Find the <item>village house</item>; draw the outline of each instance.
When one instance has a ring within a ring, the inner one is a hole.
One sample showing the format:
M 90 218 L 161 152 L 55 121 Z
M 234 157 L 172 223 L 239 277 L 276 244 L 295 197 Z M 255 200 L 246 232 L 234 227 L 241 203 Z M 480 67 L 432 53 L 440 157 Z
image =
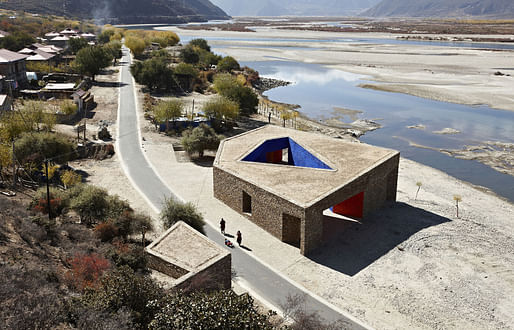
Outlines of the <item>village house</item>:
M 5 76 L 4 80 L 7 85 L 3 89 L 10 88 L 14 90 L 24 87 L 28 84 L 26 73 L 26 60 L 28 56 L 23 54 L 16 53 L 6 49 L 0 49 L 0 75 Z

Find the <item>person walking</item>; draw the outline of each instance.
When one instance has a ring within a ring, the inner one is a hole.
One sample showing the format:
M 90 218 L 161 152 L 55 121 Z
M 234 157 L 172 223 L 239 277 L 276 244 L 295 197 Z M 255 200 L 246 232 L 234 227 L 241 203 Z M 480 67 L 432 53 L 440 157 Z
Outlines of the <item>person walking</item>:
M 269 112 L 268 115 L 268 123 L 272 122 L 271 121 L 271 112 Z
M 221 233 L 224 234 L 225 234 L 225 225 L 226 223 L 224 219 L 222 218 L 221 217 L 220 225 Z
M 238 229 L 237 234 L 237 238 L 236 240 L 239 246 L 241 246 L 242 242 L 242 235 L 240 231 Z

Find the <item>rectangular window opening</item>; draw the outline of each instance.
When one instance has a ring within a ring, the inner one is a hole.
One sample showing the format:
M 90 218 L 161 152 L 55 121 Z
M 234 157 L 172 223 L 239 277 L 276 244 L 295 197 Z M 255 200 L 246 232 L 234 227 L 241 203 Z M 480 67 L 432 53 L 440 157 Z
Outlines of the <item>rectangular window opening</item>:
M 243 192 L 243 213 L 246 213 L 251 214 L 252 212 L 252 200 L 250 195 L 244 191 Z

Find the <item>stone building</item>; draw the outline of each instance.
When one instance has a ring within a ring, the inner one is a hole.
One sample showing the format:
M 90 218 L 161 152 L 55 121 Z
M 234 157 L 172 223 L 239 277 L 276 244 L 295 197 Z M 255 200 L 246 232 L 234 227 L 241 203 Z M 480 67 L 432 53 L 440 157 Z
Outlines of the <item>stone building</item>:
M 396 195 L 399 159 L 399 152 L 360 143 L 347 142 L 318 134 L 304 132 L 268 125 L 225 140 L 221 143 L 214 163 L 213 184 L 214 196 L 258 225 L 282 241 L 299 247 L 302 254 L 307 254 L 319 246 L 323 237 L 323 225 L 327 213 L 340 217 L 351 219 L 359 219 L 380 208 L 386 201 L 396 201 Z
M 231 289 L 231 255 L 228 250 L 218 245 L 185 223 L 180 221 L 173 226 L 146 248 L 148 264 L 149 267 L 174 279 L 173 287 L 180 289 L 192 288 L 211 289 Z

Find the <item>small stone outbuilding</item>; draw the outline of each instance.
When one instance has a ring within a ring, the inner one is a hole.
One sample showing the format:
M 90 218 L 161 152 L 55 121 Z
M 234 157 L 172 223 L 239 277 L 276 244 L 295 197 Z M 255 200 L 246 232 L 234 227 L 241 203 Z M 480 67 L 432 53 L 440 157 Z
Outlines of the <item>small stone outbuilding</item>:
M 320 246 L 323 236 L 324 213 L 328 211 L 350 219 L 360 219 L 383 206 L 388 201 L 396 201 L 396 194 L 400 152 L 361 143 L 348 142 L 318 134 L 305 132 L 268 125 L 222 141 L 218 150 L 214 164 L 213 182 L 214 196 L 258 225 L 282 241 L 299 247 L 302 254 L 307 254 Z
M 181 221 L 173 226 L 146 248 L 149 267 L 175 279 L 173 287 L 180 289 L 194 288 L 209 289 L 231 289 L 231 253 L 215 243 L 185 223 Z

